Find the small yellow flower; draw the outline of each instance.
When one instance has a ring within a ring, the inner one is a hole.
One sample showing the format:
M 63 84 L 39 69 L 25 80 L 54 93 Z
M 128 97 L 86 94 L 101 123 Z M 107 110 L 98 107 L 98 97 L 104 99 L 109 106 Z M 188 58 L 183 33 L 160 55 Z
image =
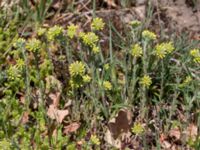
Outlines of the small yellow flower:
M 173 43 L 171 42 L 166 42 L 168 43 L 163 43 L 164 46 L 162 47 L 165 47 L 166 51 L 168 52 L 166 53 L 172 53 L 174 50 L 175 49 Z
M 140 26 L 141 24 L 141 22 L 137 20 L 133 20 L 135 21 L 132 21 L 128 24 L 132 25 L 133 28 L 136 28 Z
M 91 77 L 88 75 L 84 75 L 83 78 L 83 82 L 85 83 L 89 83 L 91 81 Z
M 25 64 L 24 60 L 20 58 L 21 59 L 17 59 L 16 61 L 16 65 L 18 68 L 22 68 Z
M 167 52 L 165 51 L 165 47 L 164 49 L 162 44 L 158 44 L 157 46 L 156 44 L 155 50 L 155 54 L 161 59 L 162 59 L 166 56 Z
M 91 29 L 94 30 L 103 30 L 103 29 L 105 25 L 105 24 L 102 19 L 103 18 L 94 18 L 91 24 Z
M 192 81 L 192 77 L 191 76 L 187 76 L 185 80 L 183 82 L 184 84 L 188 84 Z
M 78 61 L 75 62 L 71 64 L 70 63 L 69 70 L 71 77 L 74 77 L 80 75 L 78 76 L 83 76 L 85 72 L 85 66 L 82 62 Z
M 104 81 L 103 84 L 104 89 L 108 91 L 112 89 L 112 84 L 108 81 Z
M 55 26 L 50 28 L 47 33 L 47 37 L 49 41 L 52 41 L 59 37 L 59 36 L 63 34 L 63 27 L 55 25 Z
M 20 48 L 24 46 L 25 46 L 26 40 L 22 38 L 21 38 L 17 39 L 17 40 L 14 44 L 13 46 L 16 48 Z
M 200 55 L 200 53 L 198 49 L 194 49 L 190 51 L 190 55 L 194 57 L 199 57 Z
M 79 88 L 83 86 L 83 83 L 80 79 L 80 81 L 76 79 L 70 79 L 70 83 L 69 81 L 71 87 L 75 89 Z
M 135 44 L 132 49 L 131 52 L 132 56 L 135 57 L 141 57 L 142 55 L 142 48 L 139 44 Z
M 40 36 L 44 35 L 46 32 L 47 31 L 46 28 L 39 28 L 37 31 L 37 35 Z
M 100 141 L 98 137 L 95 135 L 91 135 L 90 140 L 92 144 L 96 145 L 100 145 Z
M 92 50 L 95 54 L 100 52 L 100 48 L 98 46 L 94 45 L 93 44 Z
M 156 38 L 156 34 L 148 30 L 144 30 L 142 33 L 142 37 L 145 39 L 151 40 L 155 40 Z
M 82 37 L 82 41 L 83 39 L 84 44 L 88 45 L 92 47 L 98 42 L 99 38 L 96 34 L 92 32 L 87 32 L 89 33 L 85 33 L 81 35 Z
M 16 80 L 17 82 L 17 79 L 21 78 L 21 76 L 20 71 L 16 65 L 14 66 L 10 66 L 7 70 L 8 81 L 9 80 Z
M 138 135 L 143 133 L 144 131 L 144 127 L 139 123 L 135 124 L 134 125 L 131 129 L 133 131 L 131 132 Z
M 67 35 L 72 39 L 77 33 L 78 26 L 73 24 L 72 24 L 68 26 L 67 29 Z
M 87 33 L 85 33 L 81 31 L 81 33 L 80 31 L 78 35 L 82 40 L 86 34 Z
M 152 84 L 152 80 L 150 76 L 146 75 L 145 75 L 141 78 L 140 82 L 143 86 L 148 87 Z
M 104 69 L 107 70 L 111 67 L 110 66 L 108 63 L 104 65 Z
M 191 80 L 193 80 L 191 76 L 187 76 L 185 79 L 179 86 L 179 87 L 183 88 L 181 87 L 185 87 L 193 81 Z
M 166 55 L 167 54 L 171 53 L 174 49 L 174 45 L 173 47 L 172 42 L 169 42 L 165 43 L 157 44 L 155 48 L 155 54 L 161 59 L 163 59 Z
M 194 61 L 195 62 L 200 64 L 200 51 L 198 49 L 194 49 L 190 51 L 190 55 L 194 57 L 193 59 Z
M 38 40 L 34 38 L 33 39 L 29 39 L 28 44 L 27 42 L 26 47 L 29 51 L 33 52 L 37 52 L 41 47 L 41 41 Z

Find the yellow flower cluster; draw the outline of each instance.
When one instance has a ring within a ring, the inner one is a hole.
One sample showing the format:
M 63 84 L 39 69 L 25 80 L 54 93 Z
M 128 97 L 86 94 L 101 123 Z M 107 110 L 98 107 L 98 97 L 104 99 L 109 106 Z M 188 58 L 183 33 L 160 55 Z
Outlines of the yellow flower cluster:
M 26 45 L 26 49 L 27 49 L 32 52 L 37 52 L 41 47 L 41 41 L 35 38 L 31 38 L 33 39 L 29 39 L 27 44 Z
M 129 24 L 134 28 L 136 28 L 140 26 L 141 24 L 141 22 L 137 20 L 133 20 L 135 21 L 131 21 Z
M 83 82 L 85 83 L 89 83 L 91 81 L 91 77 L 88 75 L 84 75 L 83 78 Z
M 77 61 L 75 62 L 71 64 L 70 63 L 69 70 L 71 77 L 74 77 L 80 75 L 78 76 L 83 76 L 85 73 L 85 65 L 81 62 Z
M 24 46 L 26 42 L 26 40 L 22 38 L 21 38 L 17 39 L 17 40 L 14 44 L 13 46 L 16 48 L 20 48 Z
M 140 84 L 144 85 L 143 86 L 148 88 L 152 83 L 152 80 L 150 76 L 146 75 L 145 75 L 141 78 L 140 83 Z
M 14 66 L 10 66 L 7 70 L 8 81 L 9 80 L 16 80 L 14 81 L 20 80 L 21 76 L 20 71 L 17 67 L 16 65 Z
M 194 62 L 199 63 L 200 65 L 200 51 L 198 49 L 194 49 L 190 51 L 190 54 L 193 58 Z
M 168 54 L 169 54 L 174 51 L 175 48 L 174 47 L 172 43 L 173 42 L 169 42 L 165 43 L 157 44 L 155 48 L 155 54 L 161 59 L 162 59 Z
M 85 74 L 86 71 L 85 66 L 82 62 L 78 61 L 75 62 L 71 64 L 70 64 L 69 68 L 69 72 L 71 77 L 70 82 L 71 87 L 73 88 L 77 88 L 81 87 L 85 84 L 89 83 L 91 81 L 91 77 L 89 75 Z
M 40 36 L 44 35 L 46 32 L 46 28 L 39 28 L 37 31 L 37 35 Z
M 135 124 L 134 125 L 131 129 L 132 133 L 137 134 L 138 135 L 143 133 L 144 131 L 144 130 L 143 126 L 139 123 Z
M 179 86 L 179 87 L 183 88 L 181 87 L 185 87 L 193 81 L 191 80 L 193 80 L 191 76 L 187 76 L 185 79 Z
M 107 63 L 102 67 L 106 70 L 108 70 L 110 67 L 111 66 Z
M 155 40 L 156 38 L 156 34 L 148 30 L 144 30 L 142 33 L 142 37 L 145 39 L 151 40 Z
M 102 19 L 103 18 L 97 18 L 99 17 L 95 18 L 94 18 L 91 24 L 91 29 L 94 30 L 103 30 L 103 29 L 105 25 L 105 24 Z
M 59 36 L 63 34 L 63 27 L 55 25 L 55 26 L 50 28 L 47 33 L 47 37 L 49 41 L 52 41 L 59 37 Z
M 96 34 L 92 32 L 87 32 L 89 33 L 82 33 L 81 35 L 82 41 L 83 39 L 84 44 L 89 45 L 90 47 L 94 47 L 92 46 L 96 45 L 97 41 L 98 43 L 99 38 Z
M 92 50 L 95 54 L 100 52 L 100 48 L 98 46 L 94 45 L 93 44 Z
M 112 88 L 112 84 L 108 81 L 104 81 L 103 84 L 103 88 L 107 91 L 111 90 Z
M 67 29 L 67 35 L 72 39 L 77 33 L 78 26 L 73 24 L 72 24 L 68 26 Z
M 95 52 L 95 54 L 100 52 L 100 49 L 97 45 L 98 40 L 99 42 L 99 38 L 95 33 L 91 32 L 86 33 L 82 32 L 79 34 L 79 36 L 83 41 L 83 43 L 91 47 L 93 52 L 94 54 Z
M 132 56 L 135 57 L 141 57 L 142 55 L 142 48 L 139 44 L 135 44 L 132 49 L 131 52 Z
M 100 145 L 100 141 L 98 137 L 95 135 L 91 135 L 90 140 L 92 144 L 96 145 Z

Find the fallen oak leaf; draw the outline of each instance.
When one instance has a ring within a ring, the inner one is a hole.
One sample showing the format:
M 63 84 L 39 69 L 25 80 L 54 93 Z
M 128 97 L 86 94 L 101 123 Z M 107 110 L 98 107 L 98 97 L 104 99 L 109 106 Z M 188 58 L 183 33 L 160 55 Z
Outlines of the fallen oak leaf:
M 63 123 L 62 122 L 65 117 L 66 116 L 70 113 L 69 112 L 68 110 L 60 110 L 56 108 L 52 105 L 50 105 L 48 111 L 47 110 L 47 115 L 52 119 L 57 119 L 55 120 L 59 123 Z

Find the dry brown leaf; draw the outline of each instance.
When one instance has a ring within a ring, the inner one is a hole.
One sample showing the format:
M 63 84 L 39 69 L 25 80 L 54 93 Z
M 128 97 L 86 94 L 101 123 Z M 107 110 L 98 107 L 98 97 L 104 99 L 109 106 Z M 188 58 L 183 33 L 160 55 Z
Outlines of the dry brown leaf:
M 50 93 L 49 96 L 50 100 L 51 98 L 52 104 L 54 107 L 58 107 L 60 100 L 60 94 L 61 96 L 60 92 L 55 92 L 57 93 Z
M 177 128 L 173 128 L 175 129 L 171 129 L 169 132 L 169 136 L 176 139 L 176 140 L 180 140 L 181 136 L 181 133 L 179 129 Z
M 121 109 L 118 113 L 116 117 L 110 120 L 108 124 L 108 128 L 104 138 L 106 142 L 107 142 L 113 146 L 117 148 L 120 148 L 122 144 L 122 142 L 121 142 L 123 137 L 128 137 L 130 136 L 130 132 L 129 131 L 131 127 L 132 121 L 132 112 L 129 110 L 125 109 Z
M 63 132 L 64 134 L 68 134 L 74 132 L 75 132 L 79 129 L 80 125 L 80 123 L 75 122 L 70 124 L 69 125 L 64 127 L 64 131 Z
M 108 128 L 105 134 L 105 137 L 104 138 L 106 142 L 115 147 L 119 149 L 121 148 L 122 142 L 121 143 L 120 139 L 116 138 L 118 139 L 114 139 L 112 135 L 112 134 Z
M 46 91 L 44 92 L 48 93 L 55 92 L 60 92 L 61 94 L 62 88 L 62 83 L 57 79 L 53 76 L 49 76 L 45 78 L 46 82 Z
M 59 123 L 61 123 L 65 117 L 66 116 L 70 113 L 69 112 L 68 110 L 60 110 L 56 108 L 52 105 L 50 105 L 48 111 L 47 110 L 47 115 L 52 119 L 57 119 L 55 120 Z
M 117 6 L 115 2 L 113 1 L 115 0 L 104 0 L 104 2 L 106 2 L 109 7 L 113 7 L 116 8 Z
M 19 100 L 21 104 L 25 104 L 25 96 L 20 96 Z
M 24 112 L 23 114 L 20 122 L 23 124 L 26 124 L 29 120 L 29 112 Z
M 166 138 L 166 136 L 162 133 L 161 132 L 160 139 L 161 144 Z
M 72 100 L 68 100 L 68 101 L 64 106 L 64 108 L 66 108 L 72 105 Z
M 58 107 L 60 100 L 60 98 L 62 90 L 62 85 L 60 81 L 58 80 L 53 76 L 49 76 L 45 78 L 46 82 L 46 89 L 45 91 L 48 95 L 48 99 L 46 101 L 49 106 L 52 105 L 56 108 Z
M 171 146 L 171 144 L 167 141 L 163 141 L 163 143 L 161 143 L 161 146 L 165 149 L 169 149 Z
M 198 133 L 198 129 L 196 125 L 192 124 L 190 124 L 187 129 L 188 135 L 189 136 L 193 138 L 195 138 L 196 137 Z
M 123 109 L 119 111 L 117 117 L 113 118 L 109 123 L 108 125 L 109 129 L 110 130 L 112 134 L 115 139 L 123 132 L 128 132 L 131 127 L 132 119 L 132 112 L 126 109 L 126 110 Z

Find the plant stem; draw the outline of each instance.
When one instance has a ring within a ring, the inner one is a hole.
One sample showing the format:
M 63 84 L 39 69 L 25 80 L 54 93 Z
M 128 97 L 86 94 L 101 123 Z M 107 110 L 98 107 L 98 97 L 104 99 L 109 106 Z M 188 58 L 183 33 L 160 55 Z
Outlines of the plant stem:
M 26 109 L 28 110 L 29 109 L 30 99 L 30 85 L 29 87 L 30 83 L 30 79 L 29 78 L 30 74 L 29 76 L 28 62 L 25 50 L 25 48 L 22 48 L 22 52 L 24 59 L 25 63 L 25 67 L 26 79 L 26 97 L 25 95 L 26 99 L 25 97 L 26 101 Z
M 161 82 L 160 87 L 161 87 L 160 91 L 160 95 L 159 99 L 162 100 L 164 87 L 164 75 L 165 73 L 164 62 L 162 58 L 161 62 L 161 66 L 162 64 L 161 69 L 162 69 L 161 72 Z
M 143 64 L 143 74 L 146 75 L 147 75 L 147 41 L 144 41 L 143 48 L 143 60 L 142 58 Z M 145 86 L 143 86 L 142 89 L 142 111 L 143 109 L 142 118 L 146 117 L 145 116 L 146 110 L 145 109 L 145 105 L 147 101 L 147 90 Z

